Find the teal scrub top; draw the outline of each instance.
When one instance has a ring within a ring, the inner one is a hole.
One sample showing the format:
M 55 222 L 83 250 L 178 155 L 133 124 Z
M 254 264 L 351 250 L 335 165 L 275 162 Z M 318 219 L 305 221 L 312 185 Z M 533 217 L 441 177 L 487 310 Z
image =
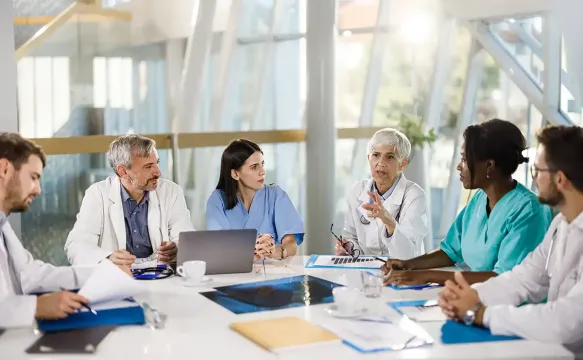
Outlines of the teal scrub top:
M 487 215 L 487 196 L 484 191 L 478 190 L 464 209 L 459 214 L 439 247 L 456 263 L 464 263 L 474 271 L 493 271 L 499 274 L 510 270 L 519 263 L 542 242 L 544 236 L 552 220 L 550 209 L 546 206 L 539 203 L 535 194 L 521 184 L 517 183 L 516 187 L 501 198 L 491 211 L 490 216 Z

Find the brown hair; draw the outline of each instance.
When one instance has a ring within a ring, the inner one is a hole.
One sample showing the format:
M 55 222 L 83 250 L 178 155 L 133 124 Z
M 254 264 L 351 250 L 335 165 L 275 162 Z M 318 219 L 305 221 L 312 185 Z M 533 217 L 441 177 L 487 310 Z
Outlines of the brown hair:
M 46 157 L 41 147 L 30 141 L 24 138 L 20 135 L 16 133 L 0 132 L 0 159 L 4 158 L 11 162 L 16 169 L 19 170 L 22 164 L 26 163 L 31 155 L 37 155 L 41 160 L 44 168 L 46 165 Z
M 583 191 L 583 159 L 582 155 L 583 145 L 583 128 L 576 126 L 551 126 L 541 129 L 537 135 L 538 143 L 544 146 L 547 165 L 550 171 L 555 173 L 559 171 L 563 172 L 577 190 Z

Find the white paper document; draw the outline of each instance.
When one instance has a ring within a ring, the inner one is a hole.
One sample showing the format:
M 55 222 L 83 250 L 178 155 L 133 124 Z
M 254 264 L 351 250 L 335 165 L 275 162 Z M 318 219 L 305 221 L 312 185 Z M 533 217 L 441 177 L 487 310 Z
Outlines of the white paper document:
M 335 319 L 326 319 L 321 325 L 338 336 L 351 345 L 364 352 L 368 352 L 378 350 L 399 350 L 404 348 L 410 343 L 417 338 L 413 333 L 409 332 L 390 322 L 379 322 L 355 320 Z
M 334 256 L 320 255 L 313 264 L 316 266 L 337 267 L 342 268 L 364 268 L 362 267 L 379 269 L 384 263 L 371 257 L 362 256 L 355 260 L 348 256 Z
M 447 320 L 447 318 L 439 306 L 403 306 L 399 307 L 399 311 L 408 316 L 412 320 L 420 322 L 445 321 Z
M 129 297 L 134 296 L 141 292 L 142 288 L 140 282 L 131 277 L 111 262 L 109 261 L 102 261 L 96 268 L 80 290 L 79 294 L 87 298 L 91 304 L 122 300 Z

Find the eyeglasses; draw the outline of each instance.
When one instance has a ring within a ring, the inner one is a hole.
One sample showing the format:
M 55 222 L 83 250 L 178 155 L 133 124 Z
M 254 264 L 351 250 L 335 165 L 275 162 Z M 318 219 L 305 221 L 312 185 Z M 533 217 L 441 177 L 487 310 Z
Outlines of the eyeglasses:
M 357 260 L 359 258 L 360 254 L 360 250 L 358 249 L 354 249 L 354 245 L 348 242 L 344 243 L 342 239 L 342 237 L 337 236 L 333 231 L 333 224 L 331 224 L 330 231 L 333 236 L 337 239 L 342 246 L 345 251 L 351 256 L 353 260 Z
M 555 173 L 556 171 L 556 170 L 548 168 L 539 168 L 535 165 L 534 164 L 530 166 L 530 173 L 532 177 L 532 178 L 536 178 L 538 176 L 539 172 L 544 172 Z

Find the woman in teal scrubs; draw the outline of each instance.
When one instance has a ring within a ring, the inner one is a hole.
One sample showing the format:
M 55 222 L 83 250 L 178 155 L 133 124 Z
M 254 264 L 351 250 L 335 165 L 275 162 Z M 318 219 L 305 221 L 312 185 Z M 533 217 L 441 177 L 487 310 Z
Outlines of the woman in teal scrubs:
M 510 270 L 519 263 L 542 241 L 551 221 L 551 214 L 549 208 L 539 203 L 536 195 L 522 185 L 512 179 L 512 175 L 521 163 L 529 161 L 522 154 L 526 142 L 519 129 L 510 122 L 494 119 L 478 125 L 469 126 L 465 131 L 461 160 L 457 167 L 460 174 L 460 179 L 465 189 L 479 189 L 467 205 L 459 214 L 438 249 L 427 254 L 408 260 L 391 259 L 383 267 L 385 274 L 385 283 L 395 285 L 415 285 L 427 283 L 435 283 L 444 284 L 446 280 L 454 278 L 451 271 L 425 270 L 435 268 L 451 266 L 457 263 L 463 263 L 470 268 L 472 272 L 465 272 L 464 277 L 471 283 L 483 282 L 489 278 Z

